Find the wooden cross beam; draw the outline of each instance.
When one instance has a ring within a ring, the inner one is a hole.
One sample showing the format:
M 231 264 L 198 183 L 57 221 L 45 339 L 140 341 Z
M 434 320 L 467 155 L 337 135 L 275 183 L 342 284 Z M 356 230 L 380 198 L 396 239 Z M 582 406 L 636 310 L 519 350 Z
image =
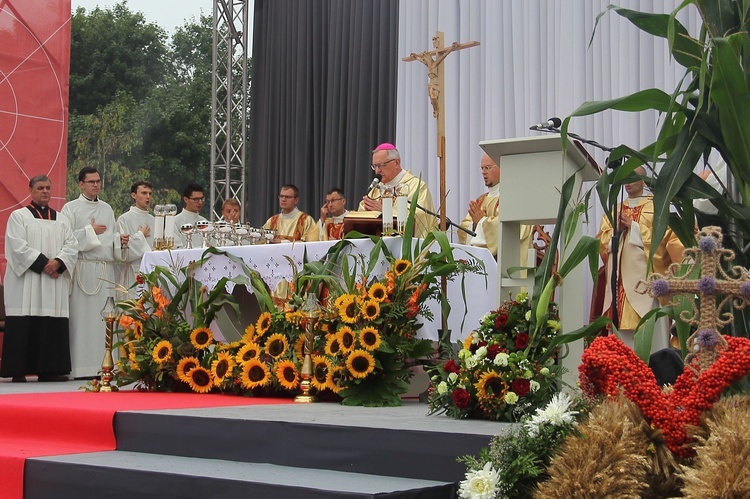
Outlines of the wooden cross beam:
M 671 298 L 680 294 L 699 295 L 701 304 L 697 308 L 693 300 L 693 310 L 682 311 L 680 318 L 698 329 L 687 339 L 688 354 L 684 363 L 687 367 L 693 358 L 698 358 L 701 371 L 705 370 L 719 355 L 721 350 L 727 346 L 726 340 L 719 334 L 719 329 L 733 321 L 732 307 L 743 310 L 750 299 L 750 272 L 741 266 L 733 266 L 726 272 L 722 266 L 722 262 L 732 262 L 735 253 L 722 247 L 722 228 L 710 226 L 703 229 L 698 235 L 698 248 L 685 248 L 682 262 L 689 261 L 687 272 L 680 278 L 673 273 L 682 266 L 678 264 L 671 264 L 666 275 L 654 274 L 650 275 L 647 281 L 641 281 L 638 285 L 645 284 L 645 292 L 656 298 Z M 696 268 L 700 270 L 700 277 L 694 278 Z M 718 296 L 724 297 L 717 304 Z
M 413 53 L 401 60 L 406 62 L 419 61 L 427 67 L 428 83 L 427 90 L 433 109 L 433 115 L 437 120 L 437 155 L 440 160 L 440 230 L 446 231 L 446 209 L 445 202 L 446 195 L 445 174 L 445 118 L 443 113 L 444 105 L 444 74 L 442 68 L 442 62 L 450 53 L 479 45 L 478 41 L 473 41 L 460 44 L 456 42 L 446 47 L 444 43 L 444 33 L 439 30 L 432 39 L 434 50 L 425 51 L 420 53 Z

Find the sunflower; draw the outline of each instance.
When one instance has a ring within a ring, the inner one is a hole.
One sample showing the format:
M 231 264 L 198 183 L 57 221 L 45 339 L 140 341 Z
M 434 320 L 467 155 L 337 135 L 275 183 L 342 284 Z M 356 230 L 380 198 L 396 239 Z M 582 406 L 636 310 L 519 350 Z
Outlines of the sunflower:
M 262 337 L 270 328 L 272 322 L 272 318 L 270 312 L 263 312 L 259 317 L 256 323 L 255 330 L 257 337 Z
M 190 335 L 190 339 L 191 343 L 196 349 L 201 350 L 205 349 L 209 347 L 213 341 L 213 335 L 210 329 L 206 327 L 198 327 L 193 330 Z
M 348 294 L 342 294 L 335 299 L 334 304 L 334 305 L 337 309 L 341 307 L 343 303 L 349 300 L 353 300 L 354 299 L 354 295 Z
M 143 335 L 144 327 L 142 322 L 140 321 L 134 321 L 133 326 L 133 335 L 135 339 L 140 339 Z
M 504 396 L 508 387 L 506 383 L 498 373 L 494 371 L 488 371 L 480 375 L 478 382 L 474 385 L 477 390 L 477 396 L 480 400 L 484 400 L 492 398 L 500 398 Z
M 364 378 L 374 370 L 375 366 L 375 359 L 370 353 L 364 350 L 357 349 L 350 354 L 346 361 L 346 366 L 352 377 L 362 379 Z
M 265 352 L 273 358 L 277 359 L 283 355 L 286 351 L 288 347 L 288 341 L 285 335 L 280 333 L 273 333 L 268 339 L 265 346 Z
M 260 355 L 261 351 L 260 346 L 254 342 L 250 342 L 241 347 L 235 357 L 235 359 L 238 364 L 242 364 L 252 359 L 256 358 Z
M 332 369 L 332 364 L 326 357 L 319 355 L 312 356 L 313 374 L 311 381 L 312 386 L 319 391 L 325 390 L 328 386 L 328 376 Z
M 472 332 L 464 339 L 463 344 L 463 348 L 467 350 L 470 350 L 472 344 L 473 336 L 473 332 Z
M 213 386 L 211 374 L 207 369 L 201 366 L 197 366 L 189 371 L 187 374 L 188 380 L 188 384 L 193 391 L 197 393 L 208 393 Z
M 359 333 L 359 341 L 363 348 L 369 351 L 374 351 L 380 346 L 381 342 L 381 337 L 378 330 L 372 327 L 364 327 Z
M 296 341 L 295 340 L 294 351 L 297 359 L 302 359 L 304 356 L 305 334 L 300 334 Z
M 235 342 L 225 343 L 219 343 L 217 347 L 217 351 L 224 351 L 241 348 L 242 344 L 240 341 L 233 341 Z
M 382 302 L 386 300 L 387 296 L 387 291 L 386 286 L 379 282 L 375 282 L 369 289 L 368 293 L 371 299 L 378 302 Z
M 297 369 L 294 362 L 290 360 L 285 360 L 278 363 L 275 369 L 275 375 L 281 387 L 287 390 L 292 390 L 298 387 L 299 379 Z
M 338 335 L 336 334 L 330 334 L 326 336 L 325 354 L 332 357 L 337 356 L 341 350 L 341 347 Z
M 411 262 L 407 260 L 401 259 L 397 259 L 393 266 L 393 269 L 396 275 L 399 276 L 403 275 L 411 266 Z
M 363 303 L 361 312 L 362 316 L 365 320 L 372 320 L 377 319 L 380 314 L 380 306 L 379 302 L 373 299 L 369 299 L 371 300 L 367 300 Z
M 342 321 L 350 324 L 356 322 L 359 315 L 359 312 L 356 299 L 352 295 L 347 295 L 346 294 L 347 298 L 341 302 L 340 306 L 338 307 L 339 315 Z
M 154 348 L 152 354 L 154 361 L 158 364 L 162 364 L 169 360 L 173 352 L 173 348 L 169 340 L 161 340 Z
M 350 327 L 346 326 L 342 326 L 337 333 L 339 341 L 340 349 L 343 353 L 349 353 L 354 349 L 355 345 L 355 335 L 353 331 Z
M 255 336 L 255 327 L 252 323 L 245 328 L 244 333 L 240 341 L 243 343 L 247 343 L 252 342 Z
M 270 373 L 266 365 L 258 359 L 249 359 L 243 366 L 241 376 L 242 384 L 245 388 L 252 389 L 258 387 L 262 387 L 268 384 L 270 380 Z
M 344 370 L 343 366 L 337 366 L 329 370 L 326 381 L 328 389 L 337 394 L 338 394 L 343 387 L 342 382 L 344 374 Z
M 213 375 L 214 381 L 217 385 L 229 377 L 231 377 L 231 371 L 235 364 L 234 360 L 230 354 L 226 352 L 220 352 L 211 365 L 211 374 Z
M 179 379 L 184 382 L 189 384 L 189 379 L 188 375 L 190 371 L 194 368 L 199 366 L 199 362 L 197 358 L 193 356 L 185 357 L 180 360 L 177 366 L 176 372 Z

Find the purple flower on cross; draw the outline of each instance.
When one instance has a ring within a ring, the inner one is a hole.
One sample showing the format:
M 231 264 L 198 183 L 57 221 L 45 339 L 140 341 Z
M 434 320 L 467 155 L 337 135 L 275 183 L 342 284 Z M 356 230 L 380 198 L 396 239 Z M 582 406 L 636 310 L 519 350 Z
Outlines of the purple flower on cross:
M 709 348 L 715 346 L 718 342 L 718 335 L 716 331 L 712 329 L 705 328 L 698 331 L 695 337 L 695 343 L 699 345 L 702 348 Z
M 745 282 L 741 283 L 739 288 L 740 292 L 744 298 L 749 299 L 750 299 L 750 282 Z
M 702 294 L 713 295 L 716 291 L 716 279 L 712 276 L 705 276 L 700 278 L 698 282 L 697 287 L 698 291 Z
M 700 250 L 705 253 L 710 253 L 715 251 L 717 245 L 716 240 L 712 237 L 704 237 L 700 239 L 698 246 Z
M 668 282 L 664 279 L 658 279 L 652 282 L 651 289 L 653 296 L 657 298 L 665 296 L 670 293 L 670 287 Z

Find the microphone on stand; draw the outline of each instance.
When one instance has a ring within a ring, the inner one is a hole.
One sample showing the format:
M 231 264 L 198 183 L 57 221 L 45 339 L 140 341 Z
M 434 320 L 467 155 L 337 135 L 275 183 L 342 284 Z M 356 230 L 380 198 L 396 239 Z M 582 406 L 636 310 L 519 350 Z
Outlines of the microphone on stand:
M 376 174 L 369 186 L 367 190 L 369 196 L 369 192 L 379 184 L 380 184 L 382 177 L 382 175 L 378 174 Z
M 529 128 L 531 130 L 546 130 L 551 128 L 555 129 L 560 127 L 562 123 L 561 119 L 557 117 L 552 117 L 545 122 L 534 125 Z

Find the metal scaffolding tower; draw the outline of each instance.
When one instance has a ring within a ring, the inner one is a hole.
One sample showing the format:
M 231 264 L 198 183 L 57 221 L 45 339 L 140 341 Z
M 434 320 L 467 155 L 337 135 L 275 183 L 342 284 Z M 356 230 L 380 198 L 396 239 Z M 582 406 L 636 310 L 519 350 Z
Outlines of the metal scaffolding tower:
M 246 206 L 245 174 L 247 117 L 248 103 L 248 61 L 250 57 L 248 43 L 248 5 L 251 0 L 213 0 L 213 28 L 211 139 L 211 161 L 210 216 L 213 221 L 220 217 L 222 204 L 226 199 L 235 198 L 242 203 L 241 221 L 245 222 Z

